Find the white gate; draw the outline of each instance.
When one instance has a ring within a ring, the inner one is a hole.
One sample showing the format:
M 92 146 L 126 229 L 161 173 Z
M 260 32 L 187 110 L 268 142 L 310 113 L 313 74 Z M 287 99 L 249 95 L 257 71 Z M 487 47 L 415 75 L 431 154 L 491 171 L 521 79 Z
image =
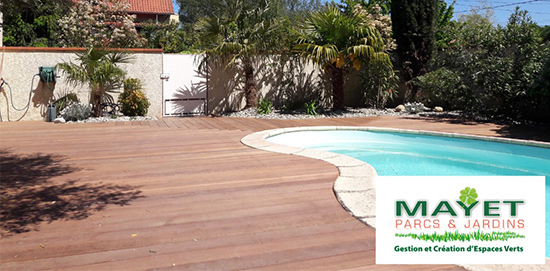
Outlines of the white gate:
M 199 56 L 182 54 L 175 55 L 166 53 L 163 57 L 163 73 L 161 77 L 163 80 L 163 116 L 169 116 L 195 114 L 206 114 L 207 110 L 207 78 L 206 74 L 201 74 L 198 68 L 200 61 Z

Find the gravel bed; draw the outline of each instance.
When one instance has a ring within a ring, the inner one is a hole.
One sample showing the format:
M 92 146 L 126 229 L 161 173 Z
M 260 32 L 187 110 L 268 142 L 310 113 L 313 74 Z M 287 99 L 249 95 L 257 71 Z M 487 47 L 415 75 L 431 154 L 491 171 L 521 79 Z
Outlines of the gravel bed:
M 123 116 L 119 116 L 115 118 L 111 117 L 105 117 L 89 118 L 85 120 L 77 121 L 68 121 L 65 123 L 93 123 L 112 122 L 133 121 L 142 121 L 155 120 L 159 120 L 155 117 L 154 117 L 146 116 L 148 117 L 139 116 L 133 117 Z
M 460 112 L 427 112 L 417 113 L 397 112 L 393 109 L 383 109 L 361 108 L 347 108 L 344 110 L 327 110 L 320 112 L 315 116 L 305 114 L 304 110 L 288 111 L 274 110 L 269 114 L 259 114 L 255 109 L 251 108 L 242 111 L 226 113 L 222 116 L 232 117 L 247 118 L 272 119 L 304 119 L 327 118 L 349 118 L 358 117 L 381 116 L 408 116 L 412 117 L 429 116 L 451 116 L 460 117 Z

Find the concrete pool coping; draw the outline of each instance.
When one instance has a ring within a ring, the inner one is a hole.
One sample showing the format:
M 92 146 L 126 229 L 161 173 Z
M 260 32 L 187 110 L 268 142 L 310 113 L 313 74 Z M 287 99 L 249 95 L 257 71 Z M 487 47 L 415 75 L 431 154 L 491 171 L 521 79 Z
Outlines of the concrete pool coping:
M 334 184 L 333 189 L 335 196 L 343 208 L 354 217 L 368 226 L 376 228 L 375 204 L 376 200 L 376 187 L 374 179 L 377 175 L 376 170 L 369 164 L 351 157 L 326 151 L 307 149 L 278 144 L 266 141 L 270 137 L 286 133 L 306 131 L 358 131 L 391 132 L 468 139 L 480 140 L 494 142 L 509 143 L 537 147 L 550 148 L 550 143 L 535 141 L 463 134 L 417 130 L 371 127 L 343 126 L 315 126 L 313 127 L 299 127 L 272 129 L 253 133 L 242 138 L 241 142 L 245 145 L 253 148 L 277 153 L 301 156 L 325 161 L 337 167 L 339 174 Z M 546 264 L 542 265 L 461 265 L 466 268 L 475 271 L 504 270 L 550 270 L 550 258 L 545 258 Z

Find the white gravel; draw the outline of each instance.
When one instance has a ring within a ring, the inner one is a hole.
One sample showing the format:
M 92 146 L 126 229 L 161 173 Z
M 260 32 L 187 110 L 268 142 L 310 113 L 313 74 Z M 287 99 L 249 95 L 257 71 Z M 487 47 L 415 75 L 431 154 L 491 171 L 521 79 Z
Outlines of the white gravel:
M 425 112 L 418 114 L 403 112 L 397 112 L 393 109 L 354 108 L 347 108 L 344 110 L 328 110 L 320 112 L 315 116 L 305 114 L 304 110 L 288 111 L 274 110 L 269 114 L 259 114 L 254 108 L 223 114 L 223 116 L 231 117 L 248 118 L 273 119 L 295 119 L 330 118 L 349 118 L 358 117 L 381 116 L 417 116 L 440 115 L 445 114 L 447 115 L 452 114 L 457 116 L 461 115 L 457 112 L 443 112 L 439 113 L 433 112 Z
M 94 123 L 111 122 L 132 121 L 143 121 L 154 120 L 158 120 L 158 118 L 154 117 L 146 116 L 148 117 L 139 116 L 133 117 L 123 116 L 119 116 L 115 118 L 111 117 L 105 117 L 89 118 L 85 120 L 77 121 L 68 121 L 65 123 Z

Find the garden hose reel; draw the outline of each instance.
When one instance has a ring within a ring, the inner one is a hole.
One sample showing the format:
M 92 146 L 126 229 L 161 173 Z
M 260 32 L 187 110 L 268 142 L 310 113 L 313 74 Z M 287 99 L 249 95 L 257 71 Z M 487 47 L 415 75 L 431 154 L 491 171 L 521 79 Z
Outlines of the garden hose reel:
M 56 67 L 44 66 L 40 66 L 39 69 L 39 73 L 40 81 L 44 83 L 56 83 L 57 78 L 57 74 L 55 68 Z

